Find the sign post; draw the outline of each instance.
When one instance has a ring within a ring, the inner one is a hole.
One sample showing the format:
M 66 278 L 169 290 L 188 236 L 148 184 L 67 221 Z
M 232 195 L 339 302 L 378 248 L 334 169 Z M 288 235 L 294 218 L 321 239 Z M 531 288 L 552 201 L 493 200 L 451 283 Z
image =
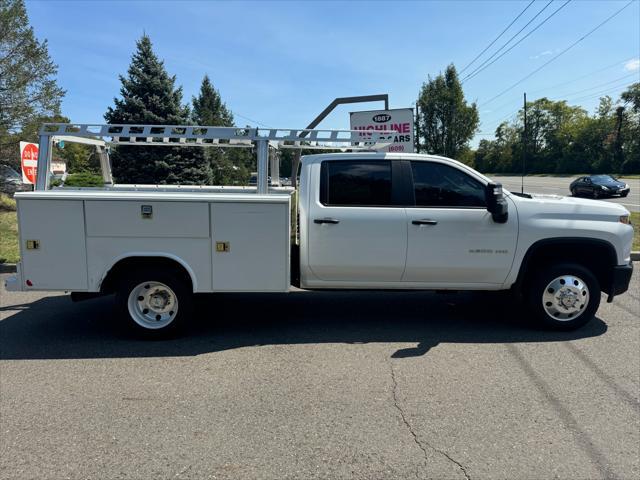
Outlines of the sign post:
M 38 144 L 25 142 L 20 142 L 21 167 L 23 183 L 30 184 L 35 184 L 36 182 L 37 163 L 38 155 Z
M 414 120 L 412 108 L 354 112 L 350 112 L 350 130 L 362 130 L 361 137 L 365 137 L 369 134 L 365 132 L 372 130 L 395 131 L 393 143 L 384 148 L 384 151 L 391 152 L 397 152 L 412 153 L 415 151 L 414 138 Z

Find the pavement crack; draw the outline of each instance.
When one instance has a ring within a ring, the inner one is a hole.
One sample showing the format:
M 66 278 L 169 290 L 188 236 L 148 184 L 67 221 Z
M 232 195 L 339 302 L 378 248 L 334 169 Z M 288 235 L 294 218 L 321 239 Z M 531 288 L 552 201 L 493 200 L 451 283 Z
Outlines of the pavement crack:
M 413 440 L 423 453 L 425 461 L 428 462 L 428 452 L 426 447 L 435 452 L 443 456 L 458 467 L 464 476 L 466 480 L 471 480 L 471 478 L 468 474 L 466 468 L 459 462 L 453 458 L 446 452 L 436 448 L 427 441 L 421 441 L 406 417 L 405 413 L 400 404 L 397 393 L 398 386 L 393 365 L 393 361 L 390 362 L 390 367 L 392 383 L 392 394 L 395 408 L 397 409 L 404 424 L 412 436 Z

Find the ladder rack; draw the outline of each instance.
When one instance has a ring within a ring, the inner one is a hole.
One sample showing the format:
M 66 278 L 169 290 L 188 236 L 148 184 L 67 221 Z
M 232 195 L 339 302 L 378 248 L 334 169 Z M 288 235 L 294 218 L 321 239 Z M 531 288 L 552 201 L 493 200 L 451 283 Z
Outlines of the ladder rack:
M 268 192 L 268 152 L 269 146 L 279 149 L 319 149 L 378 150 L 392 143 L 395 132 L 379 130 L 362 131 L 358 130 L 294 129 L 270 129 L 247 127 L 228 127 L 206 126 L 116 124 L 84 124 L 44 123 L 39 132 L 38 172 L 49 172 L 53 139 L 61 139 L 66 136 L 71 142 L 73 137 L 98 138 L 110 145 L 142 145 L 146 146 L 256 148 L 258 177 L 257 182 L 257 192 L 263 194 Z M 49 175 L 37 175 L 36 190 L 46 190 L 49 185 Z M 101 161 L 105 183 L 112 183 L 111 168 L 107 157 L 106 161 Z

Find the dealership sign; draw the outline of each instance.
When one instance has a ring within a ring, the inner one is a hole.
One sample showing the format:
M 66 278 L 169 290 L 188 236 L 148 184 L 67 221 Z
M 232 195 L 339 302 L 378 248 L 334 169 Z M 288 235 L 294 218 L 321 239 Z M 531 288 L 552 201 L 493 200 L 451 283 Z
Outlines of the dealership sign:
M 413 110 L 409 108 L 373 111 L 350 112 L 350 130 L 362 130 L 360 136 L 364 142 L 369 135 L 367 132 L 372 130 L 393 131 L 394 133 L 393 143 L 384 148 L 384 151 L 391 152 L 399 152 L 414 153 L 414 123 Z

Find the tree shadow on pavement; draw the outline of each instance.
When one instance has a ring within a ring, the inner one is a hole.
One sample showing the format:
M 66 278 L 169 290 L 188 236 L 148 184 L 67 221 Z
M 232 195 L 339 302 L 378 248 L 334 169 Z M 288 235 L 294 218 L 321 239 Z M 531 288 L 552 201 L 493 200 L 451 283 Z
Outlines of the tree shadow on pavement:
M 398 358 L 421 356 L 440 343 L 474 343 L 558 342 L 603 335 L 608 327 L 598 318 L 575 332 L 554 332 L 537 330 L 522 320 L 523 310 L 501 302 L 491 295 L 470 292 L 445 295 L 421 292 L 311 292 L 299 291 L 286 294 L 212 294 L 197 297 L 194 321 L 188 331 L 180 338 L 158 341 L 143 340 L 132 337 L 114 316 L 111 297 L 104 297 L 73 304 L 67 295 L 45 297 L 31 304 L 8 305 L 0 309 L 6 318 L 0 322 L 0 359 L 56 359 L 191 356 L 244 347 L 281 344 L 359 343 L 414 343 L 415 346 L 399 348 L 391 357 Z

